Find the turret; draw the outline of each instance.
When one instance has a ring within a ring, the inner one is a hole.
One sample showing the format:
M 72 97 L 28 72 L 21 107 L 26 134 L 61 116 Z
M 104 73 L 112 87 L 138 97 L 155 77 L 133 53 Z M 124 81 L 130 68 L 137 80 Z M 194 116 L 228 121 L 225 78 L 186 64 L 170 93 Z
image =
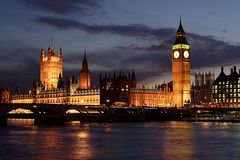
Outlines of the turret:
M 72 81 L 73 81 L 72 77 L 70 77 L 69 82 L 69 87 L 70 95 L 73 95 L 73 85 Z
M 132 88 L 136 88 L 136 81 L 135 72 L 133 68 L 131 79 L 131 86 Z
M 99 75 L 99 82 L 101 82 L 102 78 L 101 72 Z
M 185 37 L 185 32 L 182 26 L 181 19 L 180 17 L 180 21 L 178 29 L 176 33 L 176 39 L 173 45 L 182 44 L 188 45 L 188 43 Z M 190 46 L 186 46 L 188 48 L 186 49 L 190 49 L 188 47 Z
M 62 48 L 59 49 L 59 55 L 61 61 L 62 59 Z
M 86 48 L 84 51 L 84 55 L 82 63 L 82 68 L 80 73 L 79 84 L 79 89 L 91 89 L 91 82 L 90 71 L 88 69 L 88 63 L 86 53 Z
M 185 32 L 182 26 L 181 19 L 180 17 L 180 21 L 178 29 L 176 33 L 177 37 L 182 36 L 186 35 L 185 34 Z
M 191 97 L 190 92 L 190 57 L 191 59 L 190 50 L 190 46 L 187 41 L 185 36 L 185 32 L 182 26 L 181 17 L 180 20 L 179 26 L 176 33 L 176 39 L 173 44 L 172 49 L 172 72 L 173 88 L 173 92 L 174 96 L 173 98 L 174 104 L 178 107 L 182 107 L 187 103 L 185 102 L 189 102 Z
M 86 48 L 84 51 L 84 58 L 82 64 L 82 70 L 84 71 L 88 71 L 88 64 L 86 56 Z
M 1 103 L 10 103 L 10 92 L 8 88 L 6 87 L 2 90 L 1 95 Z
M 61 73 L 59 74 L 58 83 L 57 89 L 58 87 L 58 89 L 63 88 L 63 81 Z
M 47 51 L 47 53 L 45 56 L 44 49 L 41 49 L 41 53 L 40 68 L 40 83 L 45 85 L 45 90 L 55 89 L 58 88 L 58 77 L 60 73 L 62 76 L 62 51 L 61 47 L 60 50 L 59 54 L 55 54 L 54 51 L 53 46 L 52 48 L 49 44 Z
M 41 62 L 43 60 L 44 56 L 44 49 L 42 47 L 41 52 Z

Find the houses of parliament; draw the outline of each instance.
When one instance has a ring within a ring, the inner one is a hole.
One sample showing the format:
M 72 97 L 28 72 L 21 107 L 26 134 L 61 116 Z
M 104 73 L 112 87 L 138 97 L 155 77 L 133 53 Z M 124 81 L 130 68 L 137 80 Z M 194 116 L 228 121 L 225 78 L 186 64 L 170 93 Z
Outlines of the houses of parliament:
M 40 56 L 40 79 L 38 83 L 34 83 L 33 88 L 26 94 L 21 94 L 17 93 L 11 94 L 7 88 L 1 90 L 1 103 L 34 103 L 51 104 L 92 105 L 119 106 L 117 105 L 126 106 L 139 106 L 162 107 L 172 106 L 181 107 L 190 103 L 191 99 L 190 88 L 190 46 L 186 40 L 185 33 L 180 19 L 180 23 L 176 35 L 176 40 L 173 42 L 171 55 L 172 63 L 172 81 L 158 85 L 152 88 L 144 87 L 138 87 L 135 72 L 133 69 L 128 73 L 121 72 L 117 73 L 108 73 L 100 74 L 99 79 L 99 89 L 93 88 L 91 84 L 91 74 L 89 69 L 86 50 L 84 50 L 81 69 L 79 72 L 79 76 L 67 78 L 65 85 L 63 79 L 63 69 L 62 65 L 64 53 L 61 48 L 57 51 L 50 45 L 47 50 L 41 49 Z
M 62 104 L 85 105 L 99 105 L 100 103 L 99 89 L 93 89 L 91 86 L 91 77 L 90 72 L 88 68 L 87 54 L 86 50 L 84 51 L 81 72 L 80 70 L 79 78 L 71 77 L 67 80 L 65 86 L 63 83 L 63 71 L 62 67 L 63 57 L 62 49 L 60 48 L 58 54 L 51 45 L 49 46 L 47 52 L 45 53 L 44 49 L 41 49 L 40 62 L 40 82 L 34 84 L 32 89 L 26 94 L 20 94 L 16 93 L 7 97 L 11 98 L 9 100 L 10 103 L 31 103 L 54 104 Z M 2 92 L 2 102 L 7 102 L 6 98 L 7 94 L 4 89 Z

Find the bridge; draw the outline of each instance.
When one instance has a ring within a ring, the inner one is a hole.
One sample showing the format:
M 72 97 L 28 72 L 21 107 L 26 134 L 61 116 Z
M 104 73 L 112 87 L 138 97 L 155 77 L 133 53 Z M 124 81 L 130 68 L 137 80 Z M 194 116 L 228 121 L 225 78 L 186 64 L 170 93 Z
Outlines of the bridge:
M 70 105 L 58 104 L 20 104 L 7 103 L 3 104 L 0 104 L 0 126 L 7 126 L 7 118 L 23 118 L 25 119 L 30 118 L 34 119 L 34 125 L 51 124 L 63 124 L 67 121 L 95 122 L 107 122 L 130 121 L 149 121 L 172 120 L 181 120 L 181 118 L 186 112 L 182 110 L 178 110 L 177 108 L 156 108 L 150 107 L 152 108 L 144 107 L 113 107 L 91 106 Z

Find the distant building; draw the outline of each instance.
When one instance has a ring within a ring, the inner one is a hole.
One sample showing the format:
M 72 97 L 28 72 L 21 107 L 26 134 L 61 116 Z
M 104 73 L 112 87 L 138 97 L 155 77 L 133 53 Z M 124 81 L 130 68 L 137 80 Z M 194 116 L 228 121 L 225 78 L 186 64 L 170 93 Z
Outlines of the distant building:
M 59 78 L 62 74 L 62 60 L 63 62 L 62 55 L 62 51 L 61 47 L 58 54 L 56 54 L 54 49 L 51 45 L 50 47 L 49 45 L 47 53 L 45 56 L 44 49 L 41 49 L 40 68 L 40 83 L 44 85 L 45 89 L 46 90 L 57 89 L 58 87 L 58 82 Z
M 10 97 L 10 103 L 32 103 L 55 104 L 64 104 L 87 105 L 100 105 L 100 89 L 91 89 L 91 81 L 90 72 L 88 69 L 88 65 L 86 53 L 86 49 L 84 52 L 84 56 L 82 64 L 82 68 L 80 74 L 79 79 L 75 79 L 75 76 L 69 78 L 71 79 L 66 80 L 66 85 L 63 84 L 62 69 L 62 48 L 57 56 L 54 52 L 53 47 L 49 47 L 47 55 L 44 55 L 44 51 L 42 48 L 41 52 L 40 75 L 40 83 L 35 83 L 32 89 L 26 94 L 20 94 L 16 93 Z M 5 92 L 1 92 L 6 96 L 7 95 Z
M 193 105 L 198 104 L 208 104 L 212 102 L 212 85 L 215 79 L 215 76 L 214 71 L 212 74 L 209 70 L 209 72 L 201 73 L 195 73 L 195 84 L 192 85 L 191 90 L 191 101 Z
M 33 89 L 26 94 L 21 94 L 17 93 L 11 96 L 10 97 L 10 103 L 40 103 L 63 104 L 92 105 L 98 105 L 102 104 L 107 106 L 116 105 L 143 106 L 165 107 L 169 106 L 184 107 L 185 105 L 189 105 L 191 99 L 190 84 L 190 46 L 187 41 L 185 36 L 185 32 L 182 26 L 181 19 L 176 34 L 176 38 L 172 46 L 172 81 L 168 83 L 165 83 L 152 89 L 141 87 L 143 88 L 137 88 L 137 83 L 134 70 L 132 73 L 125 74 L 121 72 L 117 75 L 114 72 L 111 76 L 106 74 L 103 78 L 100 74 L 99 85 L 100 89 L 92 89 L 91 84 L 91 76 L 87 60 L 86 49 L 84 53 L 81 70 L 77 80 L 74 76 L 67 80 L 64 86 L 62 66 L 63 57 L 61 47 L 58 54 L 56 54 L 53 47 L 49 46 L 47 54 L 44 53 L 44 49 L 41 50 L 40 71 L 40 83 L 35 83 Z M 201 80 L 197 83 L 202 83 Z
M 155 87 L 155 89 L 141 88 L 136 88 L 136 81 L 134 71 L 131 78 L 130 74 L 126 76 L 120 73 L 117 77 L 115 73 L 114 73 L 113 77 L 106 75 L 103 79 L 100 75 L 100 93 L 101 97 L 100 104 L 112 105 L 117 102 L 121 102 L 127 105 L 136 106 L 143 106 L 162 107 L 173 106 L 182 107 L 187 104 L 189 104 L 191 99 L 190 84 L 190 46 L 186 40 L 185 33 L 180 20 L 180 23 L 176 35 L 176 39 L 172 47 L 172 75 L 173 81 L 162 85 L 159 87 Z
M 182 26 L 181 19 L 180 22 L 176 35 L 176 37 L 175 41 L 172 46 L 172 71 L 173 91 L 173 103 L 178 107 L 182 107 L 189 104 L 191 99 L 190 84 L 190 56 L 191 58 L 190 50 L 190 46 L 187 41 L 185 36 L 185 32 Z
M 141 106 L 158 107 L 162 107 L 173 106 L 174 104 L 172 103 L 173 99 L 173 95 L 172 82 L 162 84 L 162 85 L 155 86 L 155 88 L 150 89 L 147 87 L 142 86 L 137 88 L 137 83 L 135 75 L 135 74 L 134 70 L 132 73 L 128 72 L 128 76 L 125 74 L 121 72 L 117 75 L 114 72 L 112 76 L 106 74 L 103 78 L 100 74 L 100 102 L 102 105 L 111 106 Z
M 1 96 L 0 101 L 2 103 L 9 103 L 10 101 L 10 92 L 8 88 L 6 87 L 2 89 L 0 89 L 0 92 Z
M 141 106 L 162 107 L 166 107 L 171 106 L 182 107 L 186 105 L 190 104 L 191 97 L 190 86 L 190 46 L 187 41 L 185 36 L 185 32 L 182 26 L 181 19 L 179 25 L 176 35 L 176 38 L 174 44 L 173 42 L 172 51 L 172 81 L 168 83 L 160 85 L 160 86 L 153 89 L 145 88 L 146 87 L 138 88 L 132 88 L 130 92 L 130 105 L 135 106 Z
M 103 78 L 100 74 L 100 95 L 101 95 L 100 99 L 100 103 L 108 106 L 113 105 L 117 103 L 125 104 L 126 105 L 130 105 L 130 89 L 136 87 L 136 80 L 135 73 L 133 70 L 131 74 L 129 71 L 128 75 L 125 74 L 121 72 L 118 75 L 114 72 L 112 76 L 105 74 L 105 76 Z
M 231 67 L 231 73 L 228 75 L 225 74 L 222 66 L 221 71 L 219 75 L 213 83 L 212 89 L 213 95 L 213 103 L 219 106 L 239 107 L 240 107 L 240 73 L 237 72 L 236 67 L 235 65 L 232 69 Z
M 168 83 L 157 86 L 156 85 L 154 89 L 144 88 L 146 87 L 138 88 L 132 88 L 130 92 L 130 104 L 133 106 L 141 106 L 160 107 L 167 107 L 175 105 L 171 102 L 173 102 L 173 97 L 172 82 L 170 82 Z

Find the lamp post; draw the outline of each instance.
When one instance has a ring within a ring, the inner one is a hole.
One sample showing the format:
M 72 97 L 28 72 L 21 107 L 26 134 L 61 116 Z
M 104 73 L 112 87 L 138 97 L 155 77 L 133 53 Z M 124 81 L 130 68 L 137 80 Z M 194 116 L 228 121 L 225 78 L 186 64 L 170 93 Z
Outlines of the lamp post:
M 110 107 L 110 100 L 108 98 L 106 101 L 106 106 L 109 107 Z

